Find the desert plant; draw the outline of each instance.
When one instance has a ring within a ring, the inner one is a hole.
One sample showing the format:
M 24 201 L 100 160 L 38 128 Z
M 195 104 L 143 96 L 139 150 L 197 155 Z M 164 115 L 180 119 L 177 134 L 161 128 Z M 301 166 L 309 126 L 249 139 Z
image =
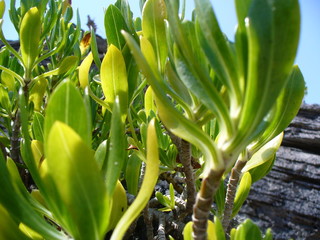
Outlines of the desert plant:
M 94 29 L 82 32 L 78 13 L 76 26 L 70 22 L 74 13 L 68 0 L 33 1 L 21 0 L 19 9 L 11 0 L 10 17 L 20 37 L 20 51 L 13 49 L 0 30 L 0 38 L 4 44 L 0 52 L 1 83 L 0 88 L 1 126 L 0 183 L 1 239 L 104 239 L 109 231 L 112 239 L 121 239 L 133 233 L 139 216 L 144 220 L 147 238 L 152 240 L 154 233 L 153 227 L 158 224 L 157 234 L 159 239 L 172 237 L 190 239 L 256 239 L 273 239 L 269 229 L 263 237 L 258 227 L 249 220 L 230 230 L 230 220 L 237 214 L 248 195 L 252 184 L 266 175 L 271 169 L 282 140 L 282 132 L 297 113 L 303 97 L 305 85 L 299 68 L 293 65 L 298 44 L 300 21 L 298 0 L 257 0 L 235 1 L 238 20 L 234 43 L 222 33 L 209 0 L 195 0 L 196 7 L 191 21 L 184 19 L 184 7 L 180 8 L 179 1 L 151 0 L 141 1 L 142 17 L 134 19 L 127 1 L 119 0 L 105 10 L 105 25 L 108 47 L 102 60 L 98 52 Z M 159 178 L 168 182 L 169 190 L 155 188 Z M 4 1 L 0 1 L 0 18 L 5 10 Z

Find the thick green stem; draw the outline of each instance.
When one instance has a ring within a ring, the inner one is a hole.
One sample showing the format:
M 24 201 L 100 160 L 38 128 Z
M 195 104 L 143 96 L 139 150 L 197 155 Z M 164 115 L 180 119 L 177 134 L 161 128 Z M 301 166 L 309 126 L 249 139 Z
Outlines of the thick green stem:
M 220 181 L 225 170 L 211 170 L 206 178 L 203 179 L 200 190 L 197 195 L 196 201 L 193 210 L 193 214 L 192 218 L 193 222 L 193 240 L 207 240 L 207 223 L 210 211 L 212 206 L 213 198 L 220 184 Z
M 241 171 L 246 164 L 246 161 L 241 160 L 239 159 L 236 163 L 234 167 L 232 169 L 227 187 L 227 192 L 225 202 L 225 207 L 224 211 L 222 224 L 225 231 L 225 233 L 228 229 L 230 223 L 232 212 L 233 209 L 235 196 L 241 173 Z

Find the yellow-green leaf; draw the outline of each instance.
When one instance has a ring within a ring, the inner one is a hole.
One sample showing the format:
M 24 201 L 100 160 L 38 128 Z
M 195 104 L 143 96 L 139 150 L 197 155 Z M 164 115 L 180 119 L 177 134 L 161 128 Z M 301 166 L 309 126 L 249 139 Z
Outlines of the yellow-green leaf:
M 30 91 L 29 99 L 34 105 L 34 110 L 39 111 L 41 110 L 41 108 L 43 101 L 43 97 L 45 93 L 47 85 L 47 80 L 44 78 L 39 78 L 34 84 L 31 90 Z
M 109 105 L 112 108 L 116 96 L 119 96 L 119 100 L 121 108 L 121 112 L 122 120 L 124 121 L 126 117 L 128 102 L 128 86 L 126 68 L 125 62 L 123 56 L 121 52 L 118 48 L 113 45 L 110 45 L 106 54 L 102 62 L 100 74 L 103 92 L 105 96 L 105 100 Z
M 165 67 L 165 63 L 167 58 L 168 52 L 165 24 L 165 20 L 167 17 L 167 12 L 165 2 L 164 0 L 148 0 L 145 4 L 143 9 L 142 16 L 142 28 L 143 34 L 151 43 L 156 53 L 158 69 L 160 71 L 164 71 Z
M 57 188 L 58 194 L 62 202 L 56 202 L 58 206 L 63 205 L 67 211 L 64 216 L 64 221 L 69 223 L 70 229 L 65 229 L 76 239 L 102 239 L 108 223 L 108 218 L 106 218 L 106 210 L 110 207 L 106 196 L 106 190 L 104 182 L 97 165 L 94 159 L 93 152 L 74 130 L 64 123 L 57 121 L 52 127 L 48 137 L 48 149 L 47 154 L 48 172 Z
M 13 76 L 7 72 L 6 71 L 2 71 L 1 76 L 1 82 L 7 87 L 9 91 L 14 91 L 15 89 L 15 80 Z
M 38 8 L 34 7 L 30 9 L 27 12 L 24 16 L 21 23 L 20 30 L 20 43 L 21 53 L 24 65 L 30 72 L 33 67 L 34 63 L 38 55 L 39 51 L 39 45 L 41 33 L 41 20 Z
M 93 55 L 91 51 L 86 57 L 81 64 L 79 68 L 79 79 L 80 87 L 83 89 L 88 86 L 89 82 L 89 76 L 88 76 L 91 65 L 93 60 Z
M 112 235 L 111 240 L 121 240 L 132 222 L 137 218 L 140 213 L 144 208 L 148 202 L 153 192 L 155 186 L 157 182 L 159 173 L 159 165 L 160 163 L 159 158 L 157 137 L 156 133 L 155 124 L 155 118 L 149 124 L 148 128 L 147 137 L 147 158 L 145 175 L 139 192 L 135 200 L 125 213 L 114 230 Z
M 5 1 L 1 0 L 0 3 L 0 19 L 2 19 L 5 11 Z

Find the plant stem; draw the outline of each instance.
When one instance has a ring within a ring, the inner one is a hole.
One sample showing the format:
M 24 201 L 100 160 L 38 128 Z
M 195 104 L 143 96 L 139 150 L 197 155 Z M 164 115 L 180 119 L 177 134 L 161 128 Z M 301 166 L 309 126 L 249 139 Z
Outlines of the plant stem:
M 143 215 L 144 221 L 146 225 L 146 231 L 147 239 L 149 240 L 153 240 L 154 236 L 153 235 L 153 229 L 152 220 L 153 216 L 150 214 L 149 213 L 149 207 L 148 203 L 145 209 L 144 208 Z
M 243 161 L 242 159 L 239 159 L 236 163 L 234 167 L 232 169 L 229 179 L 227 187 L 227 192 L 225 202 L 225 207 L 224 211 L 222 224 L 225 231 L 226 233 L 227 231 L 230 223 L 236 192 L 240 177 L 241 173 L 241 171 L 246 164 L 247 161 Z
M 159 215 L 159 224 L 157 232 L 158 232 L 157 240 L 164 240 L 166 239 L 165 234 L 165 219 L 164 215 Z
M 12 128 L 12 134 L 10 140 L 11 143 L 10 156 L 15 163 L 17 163 L 21 164 L 20 151 L 20 136 L 19 136 L 21 124 L 20 121 L 20 113 L 21 112 L 17 111 L 13 119 L 12 118 L 13 123 Z
M 186 179 L 187 195 L 186 214 L 192 213 L 194 203 L 195 203 L 196 192 L 195 185 L 193 170 L 193 168 L 191 164 L 191 147 L 190 143 L 182 139 L 181 142 L 180 147 L 180 151 L 179 156 L 180 154 L 180 160 L 183 166 L 183 171 L 185 175 Z
M 203 179 L 200 190 L 197 195 L 196 201 L 193 210 L 193 214 L 192 218 L 193 222 L 193 240 L 207 240 L 207 223 L 214 195 L 219 187 L 221 178 L 225 170 L 212 170 L 212 168 L 207 177 Z

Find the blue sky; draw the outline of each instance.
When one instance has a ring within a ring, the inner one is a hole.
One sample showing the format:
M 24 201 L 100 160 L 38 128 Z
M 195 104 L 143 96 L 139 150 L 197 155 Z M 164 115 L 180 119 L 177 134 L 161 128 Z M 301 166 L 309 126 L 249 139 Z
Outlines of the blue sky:
M 304 101 L 309 104 L 315 103 L 320 104 L 320 74 L 316 71 L 320 69 L 320 0 L 300 0 L 302 20 L 301 25 L 301 32 L 300 43 L 296 60 L 296 64 L 298 64 L 304 76 L 308 89 Z M 113 4 L 116 0 L 92 0 L 88 1 L 84 0 L 73 0 L 72 2 L 74 9 L 79 9 L 82 22 L 82 28 L 86 30 L 87 15 L 94 19 L 98 27 L 97 33 L 105 38 L 103 22 L 104 15 L 104 11 L 108 6 L 109 4 Z M 236 19 L 234 7 L 234 0 L 212 0 L 215 12 L 216 13 L 222 29 L 231 40 L 233 36 L 236 23 Z M 4 19 L 3 30 L 7 39 L 17 39 L 17 35 L 9 20 L 7 11 Z M 128 0 L 133 12 L 134 17 L 140 16 L 139 0 Z M 187 4 L 187 15 L 190 16 L 194 5 L 192 0 L 186 0 Z M 5 0 L 7 8 L 9 7 L 10 0 Z

